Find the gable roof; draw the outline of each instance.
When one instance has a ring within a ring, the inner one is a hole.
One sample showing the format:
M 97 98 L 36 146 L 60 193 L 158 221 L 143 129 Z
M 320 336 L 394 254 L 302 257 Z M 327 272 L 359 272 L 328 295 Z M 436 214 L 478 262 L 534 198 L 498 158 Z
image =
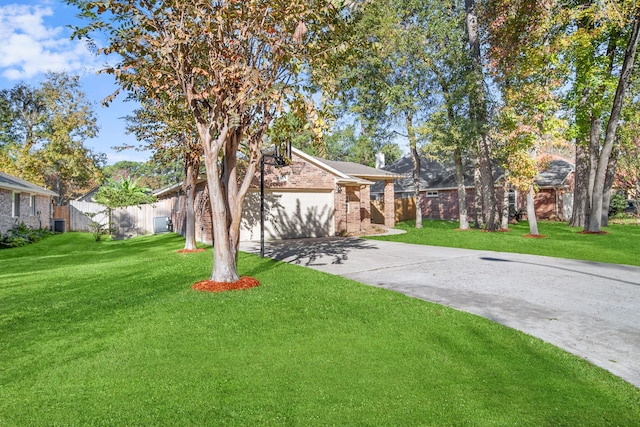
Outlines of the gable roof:
M 444 190 L 457 189 L 455 177 L 455 165 L 452 159 L 438 161 L 421 156 L 421 168 L 419 184 L 421 190 Z M 545 168 L 535 179 L 536 184 L 540 187 L 544 188 L 564 186 L 567 178 L 575 169 L 574 165 L 563 159 L 557 158 L 550 161 Z M 385 167 L 385 170 L 399 174 L 404 177 L 395 181 L 394 189 L 395 193 L 414 192 L 413 175 L 413 161 L 411 155 L 406 155 Z M 475 186 L 473 179 L 474 170 L 472 163 L 467 161 L 464 165 L 464 187 L 471 188 Z M 493 170 L 494 184 L 505 174 L 501 167 L 494 165 Z M 371 188 L 372 193 L 382 193 L 382 186 L 377 184 Z
M 537 175 L 535 179 L 536 184 L 540 187 L 557 187 L 565 185 L 567 178 L 575 171 L 575 165 L 561 158 L 556 158 L 547 163 L 544 170 Z
M 5 188 L 17 192 L 22 192 L 34 194 L 50 196 L 56 197 L 59 195 L 52 191 L 39 186 L 27 181 L 2 172 L 0 172 L 0 188 Z
M 387 170 L 379 169 L 351 162 L 335 161 L 323 159 L 309 155 L 298 149 L 292 146 L 292 153 L 306 161 L 336 176 L 338 183 L 343 184 L 362 184 L 369 185 L 374 183 L 373 181 L 393 179 L 401 178 L 402 176 Z

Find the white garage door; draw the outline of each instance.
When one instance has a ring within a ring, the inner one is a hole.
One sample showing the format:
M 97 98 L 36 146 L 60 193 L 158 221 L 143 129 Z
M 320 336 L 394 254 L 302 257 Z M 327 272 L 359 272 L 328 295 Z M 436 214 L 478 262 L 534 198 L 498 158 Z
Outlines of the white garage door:
M 329 192 L 284 192 L 274 193 L 266 192 L 265 197 L 265 217 L 264 236 L 266 240 L 296 238 L 333 236 L 335 232 L 334 221 L 333 194 Z M 260 192 L 250 192 L 245 199 L 240 239 L 244 241 L 260 241 Z

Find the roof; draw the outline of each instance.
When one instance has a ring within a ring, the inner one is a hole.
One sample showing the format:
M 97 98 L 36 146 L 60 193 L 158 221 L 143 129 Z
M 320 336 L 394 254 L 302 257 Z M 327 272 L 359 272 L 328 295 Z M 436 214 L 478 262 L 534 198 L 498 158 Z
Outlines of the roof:
M 403 176 L 384 169 L 379 169 L 351 162 L 337 161 L 315 158 L 319 161 L 349 176 L 358 177 L 374 181 L 378 180 L 403 178 Z
M 455 165 L 452 158 L 441 162 L 421 156 L 421 168 L 419 184 L 421 190 L 444 190 L 457 189 L 455 177 Z M 535 181 L 538 186 L 544 188 L 564 186 L 568 176 L 575 169 L 574 165 L 563 159 L 554 159 L 548 163 L 545 169 L 536 177 Z M 394 189 L 395 193 L 414 192 L 413 177 L 413 161 L 411 155 L 406 155 L 385 167 L 387 171 L 403 176 L 404 177 L 395 181 Z M 471 188 L 475 185 L 473 179 L 474 170 L 471 162 L 467 161 L 464 165 L 464 179 L 465 187 Z M 502 167 L 494 165 L 493 172 L 494 183 L 504 175 Z M 382 187 L 379 183 L 372 187 L 372 193 L 382 193 Z
M 363 165 L 351 162 L 333 161 L 323 159 L 309 155 L 298 149 L 292 146 L 292 154 L 334 175 L 338 184 L 349 185 L 370 185 L 377 181 L 402 178 L 403 176 L 388 170 L 378 169 Z M 182 183 L 179 183 L 156 191 L 152 194 L 159 197 L 177 191 L 181 188 Z M 199 178 L 198 183 L 206 181 L 206 178 Z
M 538 174 L 535 179 L 536 183 L 539 187 L 557 187 L 565 185 L 567 179 L 570 174 L 574 172 L 575 168 L 575 165 L 563 159 L 554 159 L 547 163 L 545 169 Z
M 17 192 L 22 192 L 56 197 L 59 195 L 52 191 L 39 186 L 27 181 L 2 172 L 0 172 L 0 188 L 5 188 Z

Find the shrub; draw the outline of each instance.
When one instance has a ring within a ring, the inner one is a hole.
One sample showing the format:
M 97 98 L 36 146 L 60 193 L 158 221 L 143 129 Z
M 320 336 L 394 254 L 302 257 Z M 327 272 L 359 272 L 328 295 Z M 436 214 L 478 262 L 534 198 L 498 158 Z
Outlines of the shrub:
M 36 242 L 53 233 L 46 228 L 35 229 L 28 227 L 23 221 L 19 224 L 17 224 L 3 235 L 0 235 L 0 248 L 6 248 L 24 246 L 28 244 Z
M 609 207 L 609 217 L 614 216 L 618 214 L 623 213 L 627 205 L 626 197 L 622 194 L 618 193 L 613 195 L 612 195 L 610 200 Z

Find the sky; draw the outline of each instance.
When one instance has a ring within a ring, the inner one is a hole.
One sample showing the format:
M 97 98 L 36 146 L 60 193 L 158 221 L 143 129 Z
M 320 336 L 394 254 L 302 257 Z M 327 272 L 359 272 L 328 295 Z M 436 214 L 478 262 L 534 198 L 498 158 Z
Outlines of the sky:
M 97 137 L 87 141 L 85 145 L 97 153 L 106 153 L 109 165 L 121 160 L 146 161 L 149 157 L 149 153 L 139 152 L 132 149 L 119 152 L 112 149 L 113 146 L 138 144 L 135 137 L 126 133 L 124 116 L 130 114 L 136 107 L 135 103 L 125 101 L 122 93 L 107 107 L 101 106 L 101 101 L 117 89 L 114 76 L 97 73 L 104 66 L 106 58 L 97 56 L 84 46 L 82 41 L 72 40 L 69 25 L 82 25 L 82 21 L 76 17 L 77 9 L 67 5 L 62 0 L 0 0 L 0 89 L 9 89 L 20 83 L 36 87 L 43 81 L 48 71 L 63 72 L 79 76 L 87 100 L 93 104 L 99 132 Z

